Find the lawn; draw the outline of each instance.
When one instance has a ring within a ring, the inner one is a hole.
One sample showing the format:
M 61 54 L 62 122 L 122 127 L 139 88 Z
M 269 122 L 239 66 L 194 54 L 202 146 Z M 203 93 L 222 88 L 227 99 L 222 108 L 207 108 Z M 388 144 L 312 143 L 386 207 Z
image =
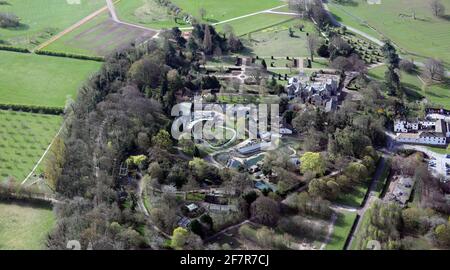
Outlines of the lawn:
M 329 5 L 332 12 L 335 13 L 340 21 L 374 36 L 373 31 L 362 25 L 361 22 L 365 22 L 407 51 L 416 53 L 416 57 L 432 57 L 439 58 L 448 63 L 450 62 L 450 37 L 449 33 L 450 25 L 449 17 L 448 13 L 450 9 L 450 1 L 441 1 L 446 6 L 447 14 L 444 18 L 437 18 L 432 15 L 429 5 L 429 1 L 417 0 L 383 0 L 381 5 L 370 5 L 365 1 L 352 1 L 356 4 L 350 5 L 341 5 L 333 4 Z M 416 19 L 411 18 L 414 11 Z
M 182 9 L 182 11 L 195 17 L 199 20 L 211 24 L 241 16 L 260 11 L 280 6 L 286 3 L 278 0 L 229 0 L 225 1 L 219 0 L 171 0 L 172 3 Z M 125 21 L 159 29 L 164 28 L 168 28 L 176 26 L 183 27 L 190 27 L 190 25 L 183 22 L 181 19 L 176 22 L 172 16 L 168 14 L 168 10 L 164 7 L 159 6 L 154 0 L 120 0 L 116 5 L 116 9 L 119 17 Z M 202 8 L 206 10 L 206 16 L 202 19 L 198 11 Z M 251 27 L 257 27 L 257 24 Z
M 361 207 L 362 203 L 364 199 L 368 189 L 367 185 L 359 185 L 351 192 L 342 194 L 338 197 L 337 201 L 338 203 L 353 207 Z
M 418 100 L 422 99 L 424 97 L 430 102 L 436 104 L 450 110 L 450 83 L 436 84 L 427 87 L 423 87 L 423 83 L 420 78 L 416 75 L 405 73 L 407 72 L 401 72 L 401 81 L 406 93 L 411 101 Z M 386 70 L 386 66 L 382 66 L 370 70 L 368 75 L 376 79 L 384 81 L 384 74 Z
M 343 250 L 345 246 L 346 241 L 349 235 L 353 225 L 356 219 L 357 214 L 352 212 L 346 212 L 342 213 L 338 213 L 338 217 L 334 226 L 332 237 L 330 242 L 326 246 L 326 250 Z
M 215 23 L 241 16 L 285 5 L 286 3 L 279 0 L 229 0 L 225 1 L 221 0 L 172 0 L 173 3 L 179 7 L 185 12 L 189 13 L 197 18 L 202 19 L 198 11 L 202 8 L 206 10 L 206 16 L 203 18 L 205 22 L 211 23 Z
M 186 200 L 189 201 L 199 202 L 204 201 L 205 197 L 206 197 L 205 194 L 201 193 L 188 193 L 186 196 Z
M 268 27 L 260 31 L 251 34 L 251 41 L 246 40 L 246 46 L 249 47 L 251 54 L 262 56 L 309 56 L 306 44 L 306 33 L 316 32 L 316 30 L 312 23 L 306 21 L 290 20 L 290 21 L 273 26 Z M 306 26 L 302 32 L 297 28 L 295 28 L 295 25 L 300 23 Z M 294 37 L 289 37 L 289 27 L 294 31 Z
M 449 148 L 445 148 L 437 147 L 427 146 L 427 150 L 428 148 L 429 150 L 439 154 L 446 154 L 444 155 L 450 154 L 450 150 Z
M 329 63 L 327 59 L 323 58 L 317 58 L 315 57 L 313 62 L 312 63 L 312 68 L 315 69 L 329 69 Z
M 4 51 L 0 51 L 0 73 L 2 78 L 0 81 L 0 103 L 5 104 L 11 104 L 32 105 L 58 107 L 63 107 L 68 97 L 75 98 L 79 88 L 87 78 L 101 68 L 101 63 L 92 61 L 81 60 L 19 53 Z
M 262 30 L 289 22 L 294 21 L 294 19 L 290 16 L 274 14 L 258 14 L 248 17 L 247 17 L 226 23 L 217 25 L 216 27 L 218 31 L 222 31 L 224 25 L 228 25 L 232 27 L 236 35 L 241 36 L 247 35 L 251 33 L 257 32 Z M 253 40 L 253 35 L 251 37 Z
M 167 8 L 161 6 L 154 1 L 156 0 L 122 0 L 115 3 L 116 11 L 119 18 L 124 21 L 142 25 L 149 27 L 158 29 L 169 28 L 176 26 L 181 27 L 189 27 L 191 26 L 178 19 L 177 24 L 174 19 L 168 14 L 169 12 Z
M 45 249 L 45 242 L 47 234 L 49 233 L 56 223 L 56 219 L 52 210 L 45 208 L 41 208 L 23 204 L 18 204 L 0 203 L 0 250 L 34 250 Z
M 15 14 L 20 18 L 21 25 L 17 28 L 10 28 L 6 29 L 0 28 L 0 39 L 9 45 L 21 47 L 32 48 L 40 44 L 59 32 L 69 27 L 95 11 L 106 5 L 105 0 L 82 0 L 80 4 L 69 4 L 70 1 L 62 0 L 7 0 L 8 4 L 4 5 L 0 5 L 0 12 L 10 12 Z
M 14 177 L 17 181 L 22 181 L 31 171 L 34 166 L 41 157 L 44 152 L 61 126 L 62 121 L 62 117 L 58 116 L 7 111 L 0 110 L 0 182 L 6 179 L 10 176 Z

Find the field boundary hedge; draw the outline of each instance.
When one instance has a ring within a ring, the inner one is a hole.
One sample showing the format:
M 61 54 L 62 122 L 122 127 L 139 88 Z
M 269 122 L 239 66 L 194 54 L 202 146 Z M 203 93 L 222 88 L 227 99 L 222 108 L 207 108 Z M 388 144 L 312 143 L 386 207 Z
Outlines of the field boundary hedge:
M 53 196 L 29 187 L 23 187 L 17 183 L 0 183 L 0 202 L 11 203 L 15 203 L 20 202 L 42 207 L 51 208 L 53 200 L 54 200 Z
M 55 52 L 43 50 L 36 50 L 35 53 L 39 55 L 44 55 L 48 56 L 61 57 L 77 59 L 82 60 L 88 60 L 100 62 L 104 62 L 105 61 L 104 57 L 96 56 L 90 56 L 78 54 L 74 54 L 61 52 Z
M 23 53 L 31 53 L 31 51 L 25 48 L 21 48 L 15 47 L 10 46 L 0 45 L 0 50 L 16 52 Z
M 3 110 L 9 110 L 21 112 L 37 113 L 42 114 L 58 115 L 62 115 L 64 112 L 64 108 L 60 107 L 54 107 L 40 106 L 30 105 L 10 104 L 1 104 L 0 102 L 0 109 Z

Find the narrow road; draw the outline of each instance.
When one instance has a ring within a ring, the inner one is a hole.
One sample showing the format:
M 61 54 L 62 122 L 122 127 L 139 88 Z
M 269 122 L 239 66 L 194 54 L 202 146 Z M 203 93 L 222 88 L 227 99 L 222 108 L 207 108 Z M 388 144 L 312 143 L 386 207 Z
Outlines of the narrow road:
M 115 8 L 114 3 L 113 4 L 112 0 L 106 0 L 107 6 L 108 9 L 112 20 L 118 23 L 120 23 L 120 19 L 119 21 Z
M 59 39 L 63 36 L 73 31 L 89 21 L 103 12 L 107 11 L 109 7 L 105 6 L 91 14 L 79 21 L 73 25 L 54 36 L 45 42 L 39 45 L 31 51 L 34 52 L 40 50 L 46 47 L 52 43 Z

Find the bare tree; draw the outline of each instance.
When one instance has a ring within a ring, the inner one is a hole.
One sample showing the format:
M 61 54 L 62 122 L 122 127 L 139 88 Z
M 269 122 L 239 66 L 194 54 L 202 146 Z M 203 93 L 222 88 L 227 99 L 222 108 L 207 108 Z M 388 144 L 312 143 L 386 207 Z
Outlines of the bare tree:
M 199 13 L 202 19 L 204 19 L 207 13 L 206 9 L 202 8 L 200 8 L 199 11 Z
M 307 47 L 310 53 L 311 59 L 311 61 L 314 61 L 314 52 L 316 51 L 320 44 L 320 40 L 318 36 L 314 34 L 311 34 L 307 36 Z
M 305 12 L 307 12 L 309 8 L 309 1 L 307 0 L 289 0 L 288 4 L 288 8 L 293 11 L 298 13 L 304 16 Z
M 20 19 L 16 15 L 12 13 L 8 13 L 0 12 L 0 28 L 11 28 L 18 27 L 20 24 Z
M 229 24 L 224 24 L 222 30 L 227 36 L 229 36 L 234 33 L 234 31 L 233 27 Z
M 209 25 L 205 25 L 205 29 L 203 43 L 203 47 L 205 54 L 210 55 L 213 51 L 213 45 L 212 38 L 210 30 L 210 26 Z
M 430 7 L 432 12 L 434 16 L 439 17 L 443 17 L 441 16 L 445 15 L 445 7 L 440 0 L 432 0 L 430 4 Z
M 445 75 L 445 72 L 444 67 L 442 61 L 435 59 L 431 58 L 426 60 L 424 68 L 423 74 L 427 81 L 431 82 L 434 81 L 442 81 Z

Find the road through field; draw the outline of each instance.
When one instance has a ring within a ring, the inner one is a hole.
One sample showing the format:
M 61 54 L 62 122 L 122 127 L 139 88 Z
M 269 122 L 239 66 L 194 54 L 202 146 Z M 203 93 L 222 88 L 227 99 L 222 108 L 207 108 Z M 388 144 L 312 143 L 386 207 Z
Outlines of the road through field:
M 43 49 L 44 48 L 61 38 L 63 36 L 73 31 L 88 22 L 102 13 L 107 11 L 110 13 L 111 19 L 115 22 L 119 24 L 130 26 L 132 27 L 155 32 L 155 35 L 151 38 L 156 38 L 159 34 L 159 30 L 152 29 L 138 25 L 133 24 L 129 23 L 123 22 L 118 18 L 115 8 L 114 4 L 122 0 L 118 0 L 114 2 L 111 0 L 106 0 L 106 6 L 105 6 L 84 18 L 73 25 L 54 36 L 50 39 L 33 49 L 32 52 Z
M 134 24 L 121 21 L 118 17 L 115 8 L 115 3 L 119 2 L 121 0 L 114 2 L 111 0 L 106 0 L 107 6 L 108 9 L 112 20 L 117 23 L 130 26 L 133 27 L 156 32 L 156 34 L 153 38 L 157 37 L 159 33 L 159 30 L 153 29 L 139 25 Z
M 100 14 L 108 10 L 108 6 L 105 6 L 91 14 L 79 21 L 73 25 L 54 36 L 52 38 L 41 44 L 32 50 L 32 52 L 43 49 L 44 48 L 59 39 L 63 36 L 69 33 L 86 23 Z

